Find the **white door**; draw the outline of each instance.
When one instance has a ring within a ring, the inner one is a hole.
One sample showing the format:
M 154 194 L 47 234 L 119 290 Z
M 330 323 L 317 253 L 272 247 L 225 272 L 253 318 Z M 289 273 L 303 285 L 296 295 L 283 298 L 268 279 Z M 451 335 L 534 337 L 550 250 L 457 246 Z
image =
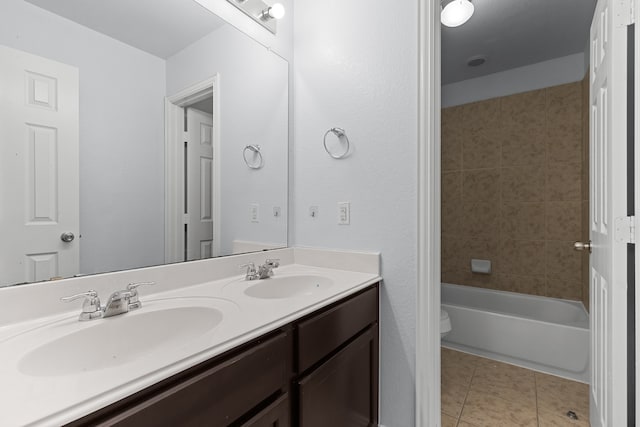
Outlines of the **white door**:
M 212 115 L 187 107 L 187 142 L 186 146 L 187 166 L 186 174 L 187 186 L 187 209 L 186 234 L 187 260 L 210 258 L 213 254 L 213 122 Z
M 627 27 L 630 16 L 629 3 L 613 0 L 598 0 L 591 28 L 590 39 L 591 68 L 590 73 L 590 235 L 593 250 L 590 259 L 590 307 L 592 347 L 591 359 L 590 416 L 591 426 L 627 426 L 627 325 L 626 301 L 627 293 L 627 251 L 623 225 L 627 212 L 626 180 L 627 120 L 626 104 L 627 100 Z
M 47 280 L 53 277 L 73 275 L 79 273 L 79 149 L 79 91 L 78 69 L 73 67 L 0 45 L 0 237 L 0 285 Z M 73 233 L 74 239 L 68 242 L 61 240 L 62 233 Z

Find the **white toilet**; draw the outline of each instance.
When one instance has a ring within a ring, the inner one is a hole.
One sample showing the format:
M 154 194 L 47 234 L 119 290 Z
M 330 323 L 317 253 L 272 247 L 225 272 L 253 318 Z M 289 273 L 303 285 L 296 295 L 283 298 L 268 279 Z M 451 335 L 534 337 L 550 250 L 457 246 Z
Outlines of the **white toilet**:
M 440 315 L 440 329 L 441 339 L 445 337 L 451 330 L 452 329 L 451 322 L 449 316 L 449 315 L 446 311 L 441 308 Z

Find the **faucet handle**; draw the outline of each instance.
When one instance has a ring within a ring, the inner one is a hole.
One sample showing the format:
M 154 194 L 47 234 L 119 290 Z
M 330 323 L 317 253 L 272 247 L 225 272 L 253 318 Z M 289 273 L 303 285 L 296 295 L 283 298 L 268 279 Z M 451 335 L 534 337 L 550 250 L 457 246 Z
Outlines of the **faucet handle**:
M 141 282 L 129 283 L 126 287 L 130 294 L 129 299 L 128 305 L 128 309 L 131 310 L 136 309 L 141 307 L 141 303 L 138 298 L 138 292 L 136 289 L 140 286 L 152 286 L 156 283 L 152 281 L 150 282 Z
M 279 267 L 280 259 L 268 259 L 265 261 L 265 265 L 270 267 L 273 268 L 277 268 Z
M 245 264 L 239 265 L 238 269 L 239 268 L 246 268 L 247 270 L 247 274 L 254 273 L 255 273 L 256 270 L 255 265 L 253 262 L 250 262 Z
M 83 307 L 82 305 L 82 311 L 79 317 L 81 321 L 94 319 L 102 316 L 102 311 L 100 302 L 98 294 L 95 290 L 89 290 L 89 291 L 82 293 L 61 298 L 61 301 L 66 302 L 70 302 L 84 297 Z

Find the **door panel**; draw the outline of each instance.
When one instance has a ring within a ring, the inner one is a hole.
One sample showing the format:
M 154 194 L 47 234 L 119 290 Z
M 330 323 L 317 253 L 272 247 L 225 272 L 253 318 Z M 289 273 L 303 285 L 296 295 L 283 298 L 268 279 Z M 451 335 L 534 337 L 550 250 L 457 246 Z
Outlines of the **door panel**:
M 590 259 L 591 329 L 592 340 L 591 365 L 590 421 L 593 426 L 609 426 L 626 425 L 627 398 L 626 361 L 626 243 L 620 238 L 612 224 L 616 218 L 626 217 L 626 102 L 627 98 L 626 61 L 627 30 L 624 18 L 626 12 L 623 3 L 610 0 L 599 0 L 596 8 L 590 32 L 591 59 L 590 82 L 590 235 L 593 249 Z
M 58 276 L 70 276 L 79 273 L 79 167 L 78 159 L 79 143 L 79 82 L 76 68 L 17 50 L 0 46 L 0 233 L 4 241 L 0 248 L 0 285 L 45 280 Z M 65 244 L 59 236 L 66 232 L 72 232 L 77 238 Z

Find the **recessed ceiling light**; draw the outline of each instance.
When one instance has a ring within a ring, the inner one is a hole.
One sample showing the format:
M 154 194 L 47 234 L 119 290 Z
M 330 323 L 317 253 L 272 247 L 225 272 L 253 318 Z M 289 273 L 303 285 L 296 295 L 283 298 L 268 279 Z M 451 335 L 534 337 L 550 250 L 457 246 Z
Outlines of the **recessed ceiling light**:
M 477 67 L 482 65 L 486 62 L 487 58 L 486 56 L 482 55 L 478 55 L 472 57 L 467 60 L 467 65 L 470 67 Z
M 448 27 L 457 27 L 468 21 L 474 13 L 474 6 L 470 0 L 441 0 L 441 23 Z

